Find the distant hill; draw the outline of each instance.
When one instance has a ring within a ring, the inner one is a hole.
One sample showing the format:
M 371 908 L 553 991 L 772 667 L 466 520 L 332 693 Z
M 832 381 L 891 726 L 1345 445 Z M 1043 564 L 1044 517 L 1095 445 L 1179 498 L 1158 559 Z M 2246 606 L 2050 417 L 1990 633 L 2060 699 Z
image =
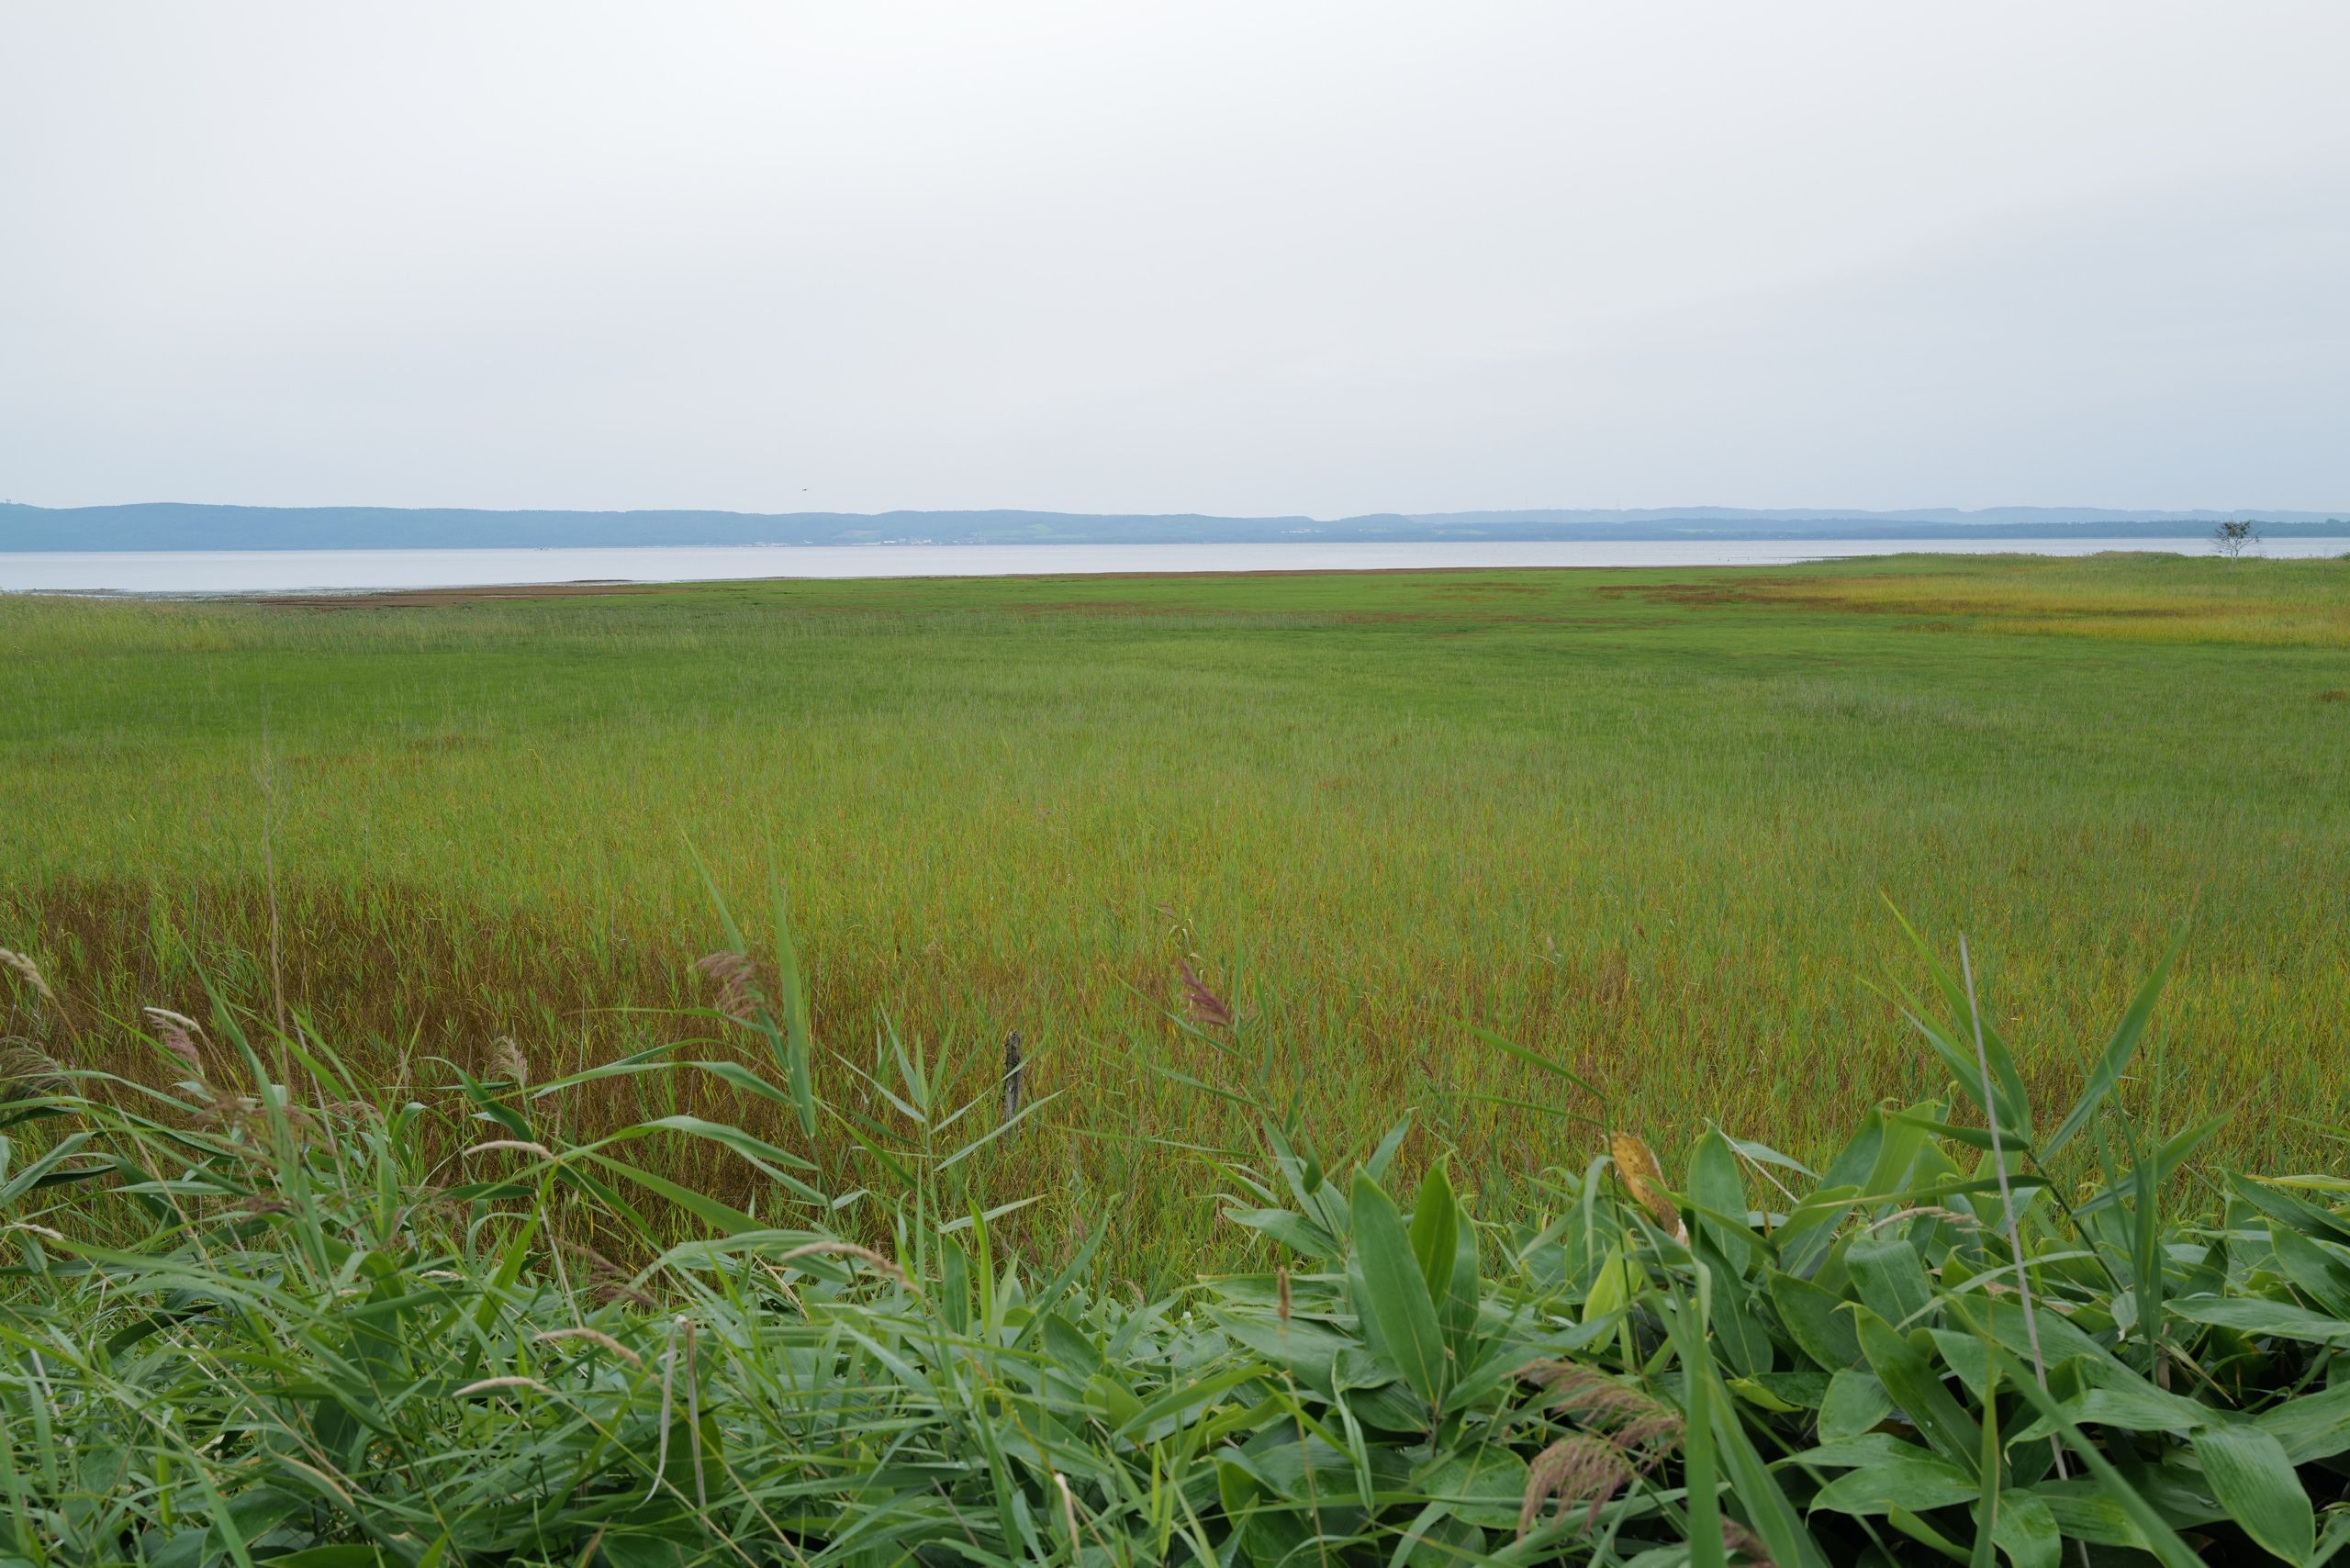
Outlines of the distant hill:
M 2335 514 L 2288 511 L 2141 511 L 2077 508 L 1931 509 L 1899 511 L 1731 509 L 1542 510 L 1367 515 L 1332 520 L 1294 517 L 1224 518 L 1194 514 L 1089 514 L 1016 510 L 754 513 L 700 510 L 575 511 L 363 508 L 271 508 L 158 502 L 62 510 L 0 502 L 0 551 L 134 551 L 884 543 L 1119 543 L 1289 542 L 1931 538 L 1958 534 L 2020 538 L 2199 536 L 2225 517 L 2255 519 L 2273 535 L 2350 536 L 2350 508 Z

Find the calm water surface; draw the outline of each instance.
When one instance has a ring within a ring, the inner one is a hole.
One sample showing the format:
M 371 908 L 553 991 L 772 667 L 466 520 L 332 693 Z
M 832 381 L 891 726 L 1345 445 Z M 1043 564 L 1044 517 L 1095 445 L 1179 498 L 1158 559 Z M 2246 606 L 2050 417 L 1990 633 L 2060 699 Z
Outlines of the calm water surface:
M 769 578 L 846 578 L 1488 567 L 1765 566 L 1811 560 L 1918 552 L 2076 555 L 2119 550 L 2206 554 L 2209 545 L 2197 539 L 1723 541 L 1493 543 L 919 545 L 39 553 L 0 553 L 0 589 L 172 595 L 446 588 L 597 581 L 668 582 Z M 2263 542 L 2260 551 L 2269 556 L 2333 556 L 2350 553 L 2350 539 L 2288 538 Z

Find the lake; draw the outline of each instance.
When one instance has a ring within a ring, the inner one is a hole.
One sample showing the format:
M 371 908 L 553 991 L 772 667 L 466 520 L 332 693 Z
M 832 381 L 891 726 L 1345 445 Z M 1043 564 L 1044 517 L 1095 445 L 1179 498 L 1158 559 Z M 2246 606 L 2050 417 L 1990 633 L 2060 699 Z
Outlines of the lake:
M 1526 567 L 1659 567 L 1786 565 L 1801 561 L 1924 552 L 2078 556 L 2109 550 L 2208 554 L 2202 539 L 2175 538 L 2024 540 L 2020 539 L 1347 543 L 796 546 L 37 553 L 0 553 L 0 590 L 183 595 L 475 587 L 594 581 L 682 582 L 712 580 Z M 2258 552 L 2277 557 L 2323 557 L 2350 554 L 2350 538 L 2291 538 L 2263 541 Z

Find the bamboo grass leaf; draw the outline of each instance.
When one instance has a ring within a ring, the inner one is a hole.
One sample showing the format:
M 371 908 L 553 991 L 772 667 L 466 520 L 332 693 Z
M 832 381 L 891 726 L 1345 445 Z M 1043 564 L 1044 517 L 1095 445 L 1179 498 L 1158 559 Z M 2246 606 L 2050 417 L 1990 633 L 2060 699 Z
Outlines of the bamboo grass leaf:
M 1392 1198 L 1366 1174 L 1358 1172 L 1351 1188 L 1354 1237 L 1363 1294 L 1357 1306 L 1374 1327 L 1380 1342 L 1425 1404 L 1433 1408 L 1440 1405 L 1447 1378 L 1445 1350 L 1434 1300 Z
M 2311 1556 L 2315 1545 L 2314 1513 L 2309 1497 L 2298 1481 L 2293 1465 L 2276 1436 L 2254 1427 L 2233 1425 L 2208 1427 L 2195 1436 L 2192 1448 L 2212 1493 L 2239 1526 L 2264 1550 L 2289 1563 L 2301 1564 Z
M 1852 1309 L 1863 1354 L 1899 1409 L 1910 1419 L 1933 1450 L 1968 1473 L 1971 1495 L 1983 1446 L 1980 1422 L 1953 1397 L 1917 1341 L 1894 1330 L 1880 1316 L 1863 1305 Z
M 1441 1163 L 1431 1166 L 1419 1189 L 1408 1233 L 1412 1252 L 1433 1305 L 1442 1306 L 1448 1297 L 1459 1250 L 1461 1215 Z

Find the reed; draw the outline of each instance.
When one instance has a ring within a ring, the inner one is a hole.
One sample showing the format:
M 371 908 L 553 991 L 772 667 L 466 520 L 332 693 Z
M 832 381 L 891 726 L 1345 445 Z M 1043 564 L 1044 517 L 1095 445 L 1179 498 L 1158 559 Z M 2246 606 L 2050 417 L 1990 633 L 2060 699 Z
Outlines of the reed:
M 1237 1106 L 1147 1070 L 1294 1093 L 1337 1148 L 1369 1149 L 1410 1103 L 1409 1168 L 1442 1159 L 1483 1194 L 1525 1198 L 1542 1168 L 1534 1070 L 1489 1049 L 1479 1027 L 1546 1052 L 1610 1089 L 1609 1118 L 1669 1151 L 1718 1122 L 1817 1163 L 1881 1096 L 1930 1093 L 1939 1070 L 1863 978 L 1896 959 L 1880 893 L 1999 957 L 1977 979 L 2031 1056 L 2028 1086 L 2049 1092 L 2191 906 L 2199 916 L 2165 1023 L 2165 1070 L 2122 1090 L 2188 1118 L 2239 1107 L 2209 1157 L 2269 1170 L 2316 1160 L 2350 1097 L 2328 1048 L 2350 1023 L 2350 705 L 2341 704 L 2343 562 L 1913 560 L 1770 571 L 1372 574 L 1260 578 L 724 585 L 615 596 L 374 608 L 0 599 L 0 940 L 34 962 L 64 1007 L 0 970 L 0 1027 L 73 1066 L 151 1075 L 155 1045 L 119 1027 L 151 1005 L 208 1020 L 209 993 L 333 1038 L 377 1085 L 430 1082 L 443 1061 L 499 1080 L 501 1038 L 550 1081 L 693 1032 L 711 1057 L 773 1062 L 724 980 L 691 967 L 712 946 L 702 868 L 742 914 L 743 984 L 773 991 L 771 871 L 789 890 L 820 1070 L 920 1047 L 957 1098 L 1002 1105 L 1005 1034 L 1021 1033 L 1023 1100 L 1054 1106 L 968 1161 L 1040 1200 L 1004 1223 L 1023 1245 L 1074 1249 L 1096 1204 L 1122 1204 L 1170 1269 L 1248 1261 L 1240 1238 L 1185 1186 L 1167 1145 L 1237 1148 L 1248 1130 Z M 587 1081 L 565 1098 L 567 1131 L 593 1138 L 666 1114 L 703 1115 L 800 1148 L 802 1113 L 699 1077 Z M 691 1139 L 642 1149 L 652 1169 L 742 1207 L 754 1180 Z
M 1326 1152 L 1293 1099 L 1244 1081 L 1222 1092 L 1248 1126 L 1243 1149 L 1192 1163 L 1226 1222 L 1266 1239 L 1276 1266 L 1126 1289 L 1111 1260 L 1124 1215 L 1106 1207 L 1066 1260 L 1010 1249 L 1003 1223 L 1023 1199 L 969 1176 L 970 1157 L 1003 1135 L 947 1101 L 918 1047 L 823 1072 L 821 1114 L 851 1148 L 829 1170 L 728 1124 L 671 1114 L 588 1140 L 566 1133 L 565 1100 L 586 1085 L 715 1076 L 745 1102 L 791 1103 L 789 1065 L 696 1059 L 688 1041 L 562 1075 L 486 1081 L 452 1066 L 415 1091 L 390 1092 L 311 1032 L 273 1037 L 274 1011 L 216 1002 L 206 1027 L 228 1070 L 168 1087 L 84 1067 L 0 1100 L 0 1229 L 16 1258 L 0 1295 L 0 1553 L 27 1563 L 438 1567 L 453 1562 L 655 1565 L 909 1562 L 1728 1565 L 2104 1561 L 2325 1564 L 2350 1544 L 2350 1215 L 2340 1174 L 2177 1177 L 2208 1126 L 2172 1127 L 2125 1108 L 2166 971 L 2143 985 L 2051 1118 L 1972 989 L 1922 947 L 1890 991 L 1948 1076 L 1930 1098 L 1873 1108 L 1824 1170 L 1709 1128 L 1671 1172 L 1640 1136 L 1585 1125 L 1595 1085 L 1533 1054 L 1555 1134 L 1528 1202 L 1479 1203 L 1438 1162 L 1408 1180 L 1398 1126 L 1358 1162 Z M 757 1214 L 667 1181 L 626 1157 L 656 1137 L 707 1143 L 755 1175 Z M 788 969 L 745 1023 L 797 1014 Z M 2075 1141 L 2096 1152 L 2084 1181 L 2049 1176 Z M 838 1233 L 862 1213 L 886 1249 Z

